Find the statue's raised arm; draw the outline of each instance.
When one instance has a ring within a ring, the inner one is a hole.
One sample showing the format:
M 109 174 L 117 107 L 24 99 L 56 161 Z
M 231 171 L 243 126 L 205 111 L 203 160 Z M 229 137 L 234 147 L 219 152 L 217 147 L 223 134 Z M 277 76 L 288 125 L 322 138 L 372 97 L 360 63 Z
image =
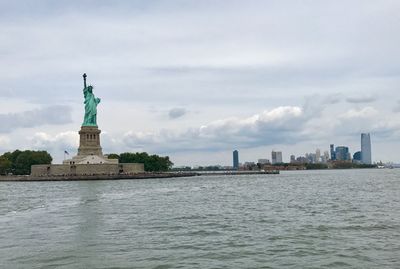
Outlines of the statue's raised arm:
M 84 84 L 84 88 L 88 87 L 87 86 L 86 83 L 86 79 L 87 77 L 86 73 L 83 74 Z
M 87 78 L 86 72 L 84 75 L 83 73 L 84 83 L 84 91 L 83 89 L 84 96 L 85 112 L 84 121 L 82 125 L 83 126 L 97 126 L 97 106 L 100 102 L 100 98 L 96 98 L 93 93 L 93 86 L 89 85 L 90 86 L 87 86 L 86 81 L 86 76 Z

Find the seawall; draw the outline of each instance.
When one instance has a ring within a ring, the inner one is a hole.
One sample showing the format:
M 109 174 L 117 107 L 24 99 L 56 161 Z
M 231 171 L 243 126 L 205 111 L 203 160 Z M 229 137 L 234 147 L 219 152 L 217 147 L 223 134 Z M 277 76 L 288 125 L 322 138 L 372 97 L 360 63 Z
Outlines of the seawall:
M 104 174 L 82 175 L 57 175 L 51 176 L 47 175 L 41 176 L 26 175 L 18 176 L 14 175 L 8 176 L 0 176 L 0 182 L 13 182 L 18 181 L 22 182 L 37 181 L 83 181 L 106 180 L 129 180 L 140 179 L 163 178 L 193 177 L 196 176 L 209 176 L 250 175 L 273 174 L 279 174 L 279 171 L 221 171 L 217 172 L 213 171 L 207 172 L 170 172 L 150 173 L 152 172 L 125 174 Z
M 19 181 L 23 182 L 32 181 L 76 181 L 107 180 L 119 180 L 138 179 L 161 178 L 191 177 L 199 175 L 196 173 L 138 173 L 134 174 L 124 174 L 104 175 L 100 174 L 94 175 L 68 175 L 46 176 L 33 176 L 29 175 L 23 176 L 0 176 L 0 182 L 3 181 L 5 182 L 10 181 Z

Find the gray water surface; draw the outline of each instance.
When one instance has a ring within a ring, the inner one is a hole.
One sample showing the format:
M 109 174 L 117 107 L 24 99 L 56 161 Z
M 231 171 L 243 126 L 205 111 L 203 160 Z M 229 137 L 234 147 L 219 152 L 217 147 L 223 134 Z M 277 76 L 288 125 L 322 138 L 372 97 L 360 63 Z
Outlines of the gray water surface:
M 38 182 L 0 182 L 0 268 L 400 268 L 400 169 L 343 170 L 286 172 L 279 175 L 223 176 L 167 179 L 126 180 L 122 181 Z

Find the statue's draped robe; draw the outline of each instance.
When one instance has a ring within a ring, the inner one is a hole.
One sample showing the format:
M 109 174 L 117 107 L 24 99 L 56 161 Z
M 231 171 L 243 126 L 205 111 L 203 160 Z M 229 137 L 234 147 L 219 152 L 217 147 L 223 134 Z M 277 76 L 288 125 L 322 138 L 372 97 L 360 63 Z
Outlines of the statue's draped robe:
M 83 126 L 97 126 L 97 106 L 100 102 L 100 98 L 96 98 L 93 93 L 93 92 L 89 90 L 90 85 L 89 87 L 84 88 L 84 94 L 85 102 L 84 100 L 85 108 L 85 115 L 84 119 Z

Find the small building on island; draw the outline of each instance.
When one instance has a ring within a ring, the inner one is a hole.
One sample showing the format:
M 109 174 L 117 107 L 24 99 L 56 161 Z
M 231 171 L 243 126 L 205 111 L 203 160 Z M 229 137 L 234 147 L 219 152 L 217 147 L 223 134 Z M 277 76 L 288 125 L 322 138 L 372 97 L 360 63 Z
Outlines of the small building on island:
M 106 156 L 103 155 L 100 139 L 101 130 L 98 129 L 97 122 L 97 106 L 100 102 L 100 99 L 95 97 L 93 93 L 93 86 L 86 86 L 86 74 L 84 74 L 84 89 L 83 91 L 85 99 L 85 112 L 84 121 L 79 132 L 80 137 L 80 141 L 78 150 L 78 154 L 71 159 L 64 160 L 62 164 L 38 165 L 33 165 L 31 168 L 31 176 L 37 177 L 44 176 L 73 176 L 96 175 L 102 175 L 135 174 L 144 172 L 144 164 L 140 163 L 119 163 L 117 159 L 110 159 Z

